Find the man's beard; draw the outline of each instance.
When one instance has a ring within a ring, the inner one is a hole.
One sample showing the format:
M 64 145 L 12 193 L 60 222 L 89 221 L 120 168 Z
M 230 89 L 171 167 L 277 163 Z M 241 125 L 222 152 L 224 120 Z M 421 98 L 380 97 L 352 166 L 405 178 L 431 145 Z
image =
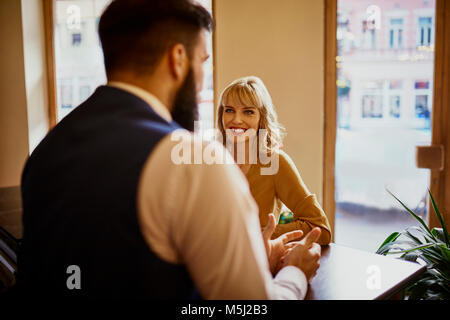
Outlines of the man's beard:
M 194 121 L 198 121 L 198 108 L 196 90 L 196 86 L 193 74 L 191 67 L 181 88 L 178 91 L 175 97 L 173 107 L 171 112 L 173 120 L 177 122 L 180 126 L 190 131 L 194 131 Z

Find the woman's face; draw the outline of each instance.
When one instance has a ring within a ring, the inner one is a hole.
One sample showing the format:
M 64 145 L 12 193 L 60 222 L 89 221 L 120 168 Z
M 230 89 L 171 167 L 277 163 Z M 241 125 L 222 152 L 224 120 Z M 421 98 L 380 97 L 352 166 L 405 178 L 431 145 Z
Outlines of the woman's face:
M 227 137 L 232 137 L 235 142 L 248 140 L 250 136 L 256 135 L 258 131 L 261 116 L 260 112 L 258 108 L 254 106 L 243 105 L 231 100 L 223 107 L 222 121 L 223 127 L 225 130 Z

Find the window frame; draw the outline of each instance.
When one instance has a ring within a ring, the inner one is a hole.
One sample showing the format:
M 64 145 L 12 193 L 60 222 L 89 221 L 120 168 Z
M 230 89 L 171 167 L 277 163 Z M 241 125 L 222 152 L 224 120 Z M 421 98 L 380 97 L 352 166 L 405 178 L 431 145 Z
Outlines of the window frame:
M 438 2 L 444 0 L 436 0 L 436 13 L 434 17 L 433 16 L 432 12 L 427 8 L 420 9 L 416 9 L 414 12 L 414 21 L 416 33 L 415 35 L 416 39 L 416 47 L 425 46 L 420 43 L 420 23 L 419 25 L 420 18 L 431 18 L 431 39 L 435 39 L 434 43 L 431 42 L 430 45 L 432 45 L 436 43 L 436 39 L 437 33 L 436 34 L 437 22 L 437 14 Z
M 54 16 L 55 0 L 43 0 L 44 18 L 45 46 L 46 54 L 47 76 L 47 81 L 49 125 L 49 130 L 55 126 L 57 122 L 57 99 L 56 76 L 55 53 L 54 27 L 54 23 L 55 19 Z

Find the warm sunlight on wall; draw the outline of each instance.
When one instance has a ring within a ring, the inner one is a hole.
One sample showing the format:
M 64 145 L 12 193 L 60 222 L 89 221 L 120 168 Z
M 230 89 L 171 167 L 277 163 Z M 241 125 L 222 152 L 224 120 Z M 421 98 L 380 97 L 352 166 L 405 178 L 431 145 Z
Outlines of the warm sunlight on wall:
M 215 36 L 215 90 L 216 102 L 221 90 L 231 81 L 241 76 L 254 75 L 261 77 L 271 93 L 281 123 L 286 127 L 288 135 L 285 139 L 285 150 L 293 159 L 310 191 L 316 194 L 321 202 L 322 196 L 323 122 L 323 77 L 324 59 L 323 55 L 324 31 L 324 1 L 296 0 L 285 0 L 277 2 L 270 0 L 228 0 L 215 2 L 216 31 Z
M 0 49 L 2 56 L 0 63 L 1 76 L 0 81 L 0 187 L 8 187 L 20 184 L 20 177 L 25 160 L 28 155 L 27 100 L 25 85 L 24 52 L 22 36 L 21 3 L 15 0 L 2 0 L 0 3 L 0 35 L 2 39 L 2 43 Z

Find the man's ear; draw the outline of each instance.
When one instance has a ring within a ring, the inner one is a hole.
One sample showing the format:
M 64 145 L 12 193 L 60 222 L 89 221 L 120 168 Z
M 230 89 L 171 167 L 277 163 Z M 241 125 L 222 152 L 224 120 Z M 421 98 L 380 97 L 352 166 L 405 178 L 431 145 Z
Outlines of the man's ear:
M 169 52 L 169 63 L 171 72 L 174 77 L 176 81 L 182 82 L 186 76 L 189 68 L 189 61 L 186 49 L 183 44 L 178 43 L 171 48 Z

